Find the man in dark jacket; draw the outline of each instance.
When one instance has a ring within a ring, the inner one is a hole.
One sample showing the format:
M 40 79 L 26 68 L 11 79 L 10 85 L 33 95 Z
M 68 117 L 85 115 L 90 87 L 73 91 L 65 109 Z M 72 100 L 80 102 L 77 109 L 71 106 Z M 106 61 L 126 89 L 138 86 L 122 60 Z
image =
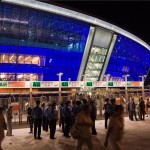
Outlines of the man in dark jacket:
M 145 120 L 145 104 L 143 99 L 142 96 L 139 104 L 140 114 L 140 120 Z
M 71 101 L 66 101 L 65 106 L 64 106 L 62 111 L 63 111 L 64 120 L 65 124 L 64 129 L 64 136 L 68 138 L 70 138 L 69 134 L 71 125 L 71 112 L 70 108 L 71 104 Z
M 32 116 L 34 120 L 34 138 L 37 139 L 37 131 L 38 133 L 38 138 L 39 140 L 42 139 L 41 136 L 41 131 L 42 117 L 42 110 L 39 105 L 40 105 L 40 101 L 36 101 L 36 105 L 33 109 L 32 112 Z M 38 128 L 38 132 L 37 130 Z

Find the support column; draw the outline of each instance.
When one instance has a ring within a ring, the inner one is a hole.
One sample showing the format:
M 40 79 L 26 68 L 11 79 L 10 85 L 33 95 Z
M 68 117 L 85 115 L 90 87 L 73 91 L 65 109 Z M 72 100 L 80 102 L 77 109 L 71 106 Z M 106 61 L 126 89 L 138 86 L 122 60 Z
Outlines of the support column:
M 63 74 L 64 73 L 59 73 L 57 74 L 59 78 L 59 105 L 61 101 L 61 77 Z
M 32 91 L 32 74 L 30 74 L 30 107 L 33 108 L 33 104 Z
M 125 75 L 125 98 L 127 103 L 128 101 L 128 97 L 127 84 L 127 77 L 130 75 Z
M 144 88 L 144 75 L 140 77 L 142 77 L 142 95 L 143 99 L 145 99 L 145 95 Z

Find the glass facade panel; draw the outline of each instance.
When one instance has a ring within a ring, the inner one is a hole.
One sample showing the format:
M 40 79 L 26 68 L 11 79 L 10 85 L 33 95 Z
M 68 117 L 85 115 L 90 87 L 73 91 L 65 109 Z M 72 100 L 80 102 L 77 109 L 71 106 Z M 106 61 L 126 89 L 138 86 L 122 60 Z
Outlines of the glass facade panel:
M 115 80 L 124 80 L 124 77 L 122 77 L 126 74 L 129 74 L 128 80 L 133 81 L 139 81 L 139 75 L 146 75 L 148 71 L 150 68 L 150 51 L 148 50 L 144 47 L 130 39 L 121 35 L 118 35 L 117 38 L 116 42 L 114 46 L 113 51 L 111 56 L 106 70 L 106 74 L 110 74 L 110 78 L 112 78 Z
M 0 67 L 1 73 L 14 73 L 16 79 L 19 72 L 19 77 L 24 78 L 24 74 L 29 74 L 31 73 L 39 75 L 41 80 L 41 73 L 44 80 L 58 80 L 58 76 L 56 74 L 60 72 L 63 72 L 62 80 L 68 80 L 69 77 L 72 80 L 76 80 L 81 62 L 82 57 L 86 42 L 89 30 L 89 24 L 76 20 L 41 11 L 23 7 L 21 8 L 13 5 L 2 3 L 0 6 Z M 5 58 L 3 61 L 3 56 Z
M 87 80 L 90 81 L 97 81 L 99 77 L 100 73 L 102 69 L 103 64 L 105 59 L 105 55 L 106 55 L 108 50 L 107 48 L 103 48 L 95 46 L 92 46 L 88 61 L 85 72 L 86 75 L 87 73 Z

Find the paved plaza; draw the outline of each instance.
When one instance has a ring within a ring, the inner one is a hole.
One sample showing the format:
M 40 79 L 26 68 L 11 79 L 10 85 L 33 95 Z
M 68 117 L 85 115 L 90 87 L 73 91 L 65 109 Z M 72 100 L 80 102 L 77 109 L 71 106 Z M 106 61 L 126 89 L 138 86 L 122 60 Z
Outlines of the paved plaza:
M 13 129 L 13 134 L 14 136 L 9 137 L 5 137 L 5 139 L 3 142 L 3 146 L 4 150 L 52 150 L 50 149 L 57 150 L 75 150 L 76 145 L 76 141 L 72 138 L 69 139 L 64 137 L 61 131 L 57 125 L 57 129 L 55 137 L 58 139 L 54 140 L 50 140 L 49 137 L 48 133 L 42 131 L 42 140 L 36 140 L 33 138 L 33 134 L 29 134 L 29 128 L 27 128 Z M 124 140 L 125 150 L 149 150 L 150 148 L 150 117 L 146 117 L 146 121 L 130 121 L 127 116 L 126 118 L 125 116 L 125 131 Z M 96 123 L 97 132 L 98 132 L 97 136 L 92 136 L 95 150 L 111 150 L 111 145 L 108 146 L 108 148 L 103 147 L 104 140 L 105 136 L 107 130 L 104 127 L 104 120 L 97 120 Z M 83 150 L 87 150 L 86 146 L 84 146 Z

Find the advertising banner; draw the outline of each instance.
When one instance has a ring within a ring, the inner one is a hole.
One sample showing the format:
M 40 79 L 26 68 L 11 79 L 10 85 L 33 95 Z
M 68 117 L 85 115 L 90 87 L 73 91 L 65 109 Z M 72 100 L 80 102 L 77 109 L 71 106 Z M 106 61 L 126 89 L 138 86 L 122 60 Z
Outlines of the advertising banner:
M 80 87 L 84 87 L 84 81 L 69 81 L 68 84 L 69 82 L 68 87 L 76 87 L 76 88 Z
M 93 81 L 93 87 L 106 87 L 106 82 L 102 81 Z
M 142 82 L 127 82 L 127 86 L 130 87 L 142 87 Z
M 8 88 L 25 88 L 25 81 L 8 81 Z
M 113 81 L 113 86 L 116 87 L 125 87 L 126 83 L 124 82 L 119 81 L 115 81 L 114 83 Z
M 40 86 L 42 88 L 58 88 L 59 86 L 59 82 L 57 81 L 41 81 Z

